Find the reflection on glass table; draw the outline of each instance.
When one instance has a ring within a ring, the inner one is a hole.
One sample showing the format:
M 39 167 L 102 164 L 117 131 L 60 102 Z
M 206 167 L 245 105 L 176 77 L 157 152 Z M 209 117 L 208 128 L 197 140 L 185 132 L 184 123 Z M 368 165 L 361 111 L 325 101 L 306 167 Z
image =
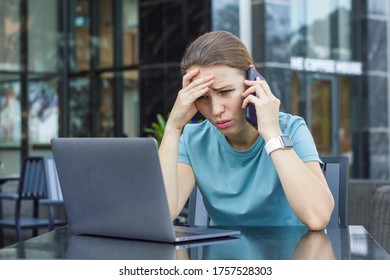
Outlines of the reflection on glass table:
M 389 255 L 362 226 L 351 226 L 340 228 L 334 228 L 323 231 L 315 232 L 308 231 L 305 227 L 235 227 L 241 231 L 239 238 L 229 238 L 208 240 L 197 243 L 184 243 L 174 244 L 92 236 L 72 234 L 66 226 L 28 240 L 5 248 L 0 249 L 0 259 L 139 259 L 190 259 L 203 260 L 214 259 L 218 260 L 225 259 L 245 259 L 254 260 L 258 259 L 277 260 L 304 259 L 390 259 Z

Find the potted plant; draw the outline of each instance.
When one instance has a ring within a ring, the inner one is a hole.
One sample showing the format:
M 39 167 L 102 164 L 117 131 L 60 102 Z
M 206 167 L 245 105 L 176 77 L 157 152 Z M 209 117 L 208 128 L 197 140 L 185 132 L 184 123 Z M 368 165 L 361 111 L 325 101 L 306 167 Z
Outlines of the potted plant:
M 144 130 L 147 134 L 148 132 L 150 136 L 155 138 L 157 142 L 158 146 L 160 146 L 163 136 L 165 128 L 166 122 L 166 121 L 162 115 L 158 113 L 157 118 L 157 122 L 153 122 L 151 125 L 152 126 L 144 129 Z

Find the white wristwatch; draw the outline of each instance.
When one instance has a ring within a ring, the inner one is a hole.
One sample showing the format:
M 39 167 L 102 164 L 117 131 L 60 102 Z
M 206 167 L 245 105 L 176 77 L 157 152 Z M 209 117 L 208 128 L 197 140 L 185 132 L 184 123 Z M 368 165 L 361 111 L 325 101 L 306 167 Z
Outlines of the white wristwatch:
M 281 136 L 274 138 L 271 139 L 266 143 L 265 148 L 266 151 L 269 156 L 273 151 L 274 151 L 278 149 L 289 149 L 293 147 L 293 143 L 291 139 L 288 135 L 281 135 Z

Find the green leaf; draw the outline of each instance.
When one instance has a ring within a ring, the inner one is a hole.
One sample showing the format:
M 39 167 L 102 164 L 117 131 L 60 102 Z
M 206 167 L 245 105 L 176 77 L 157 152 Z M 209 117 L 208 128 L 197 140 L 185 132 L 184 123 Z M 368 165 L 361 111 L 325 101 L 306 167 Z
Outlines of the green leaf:
M 160 114 L 157 115 L 157 120 L 159 125 L 162 130 L 166 129 L 165 128 L 166 122 L 162 115 Z
M 148 133 L 155 138 L 159 146 L 162 140 L 166 124 L 166 120 L 164 118 L 161 114 L 159 114 L 155 117 L 157 118 L 157 122 L 155 122 L 151 123 L 150 127 L 144 129 L 144 131 Z

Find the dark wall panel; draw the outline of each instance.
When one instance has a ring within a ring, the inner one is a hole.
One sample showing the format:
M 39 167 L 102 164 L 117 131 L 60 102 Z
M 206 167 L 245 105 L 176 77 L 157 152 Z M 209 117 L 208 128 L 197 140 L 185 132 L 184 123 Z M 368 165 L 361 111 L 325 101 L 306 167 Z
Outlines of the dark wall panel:
M 140 18 L 140 81 L 141 132 L 153 122 L 156 120 L 156 115 L 160 113 L 166 117 L 170 111 L 176 98 L 177 93 L 181 87 L 180 61 L 187 45 L 198 36 L 210 30 L 211 24 L 210 0 L 197 1 L 181 0 L 172 1 L 167 0 L 161 1 L 154 1 L 149 0 L 140 2 L 139 12 Z

